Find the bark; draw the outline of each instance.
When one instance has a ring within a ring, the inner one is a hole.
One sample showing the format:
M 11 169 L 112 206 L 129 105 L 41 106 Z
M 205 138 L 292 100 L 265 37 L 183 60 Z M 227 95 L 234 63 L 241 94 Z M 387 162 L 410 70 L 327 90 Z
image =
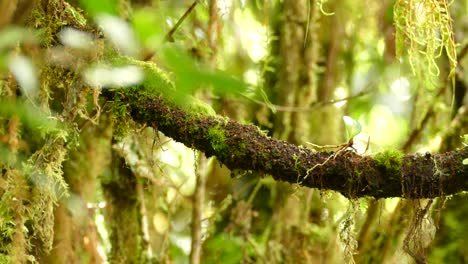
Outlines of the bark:
M 283 141 L 268 137 L 255 126 L 242 124 L 216 116 L 209 116 L 184 110 L 174 105 L 161 97 L 149 97 L 138 89 L 129 89 L 125 91 L 113 92 L 108 90 L 103 94 L 110 98 L 115 95 L 114 100 L 124 103 L 134 121 L 150 126 L 188 147 L 202 151 L 208 157 L 215 156 L 223 164 L 231 170 L 247 170 L 270 175 L 276 180 L 300 184 L 307 187 L 336 191 L 350 198 L 369 196 L 377 198 L 397 197 L 410 198 L 430 198 L 454 194 L 468 189 L 468 167 L 461 162 L 468 156 L 468 148 L 440 154 L 399 154 L 395 150 L 371 155 L 359 155 L 350 148 L 344 148 L 335 152 L 319 152 Z

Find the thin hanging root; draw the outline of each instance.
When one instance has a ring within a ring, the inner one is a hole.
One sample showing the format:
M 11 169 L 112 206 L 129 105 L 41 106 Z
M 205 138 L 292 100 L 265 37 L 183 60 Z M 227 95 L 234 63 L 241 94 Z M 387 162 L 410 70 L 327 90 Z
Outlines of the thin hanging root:
M 316 149 L 322 150 L 327 149 L 341 149 L 345 147 L 349 147 L 353 145 L 353 139 L 351 139 L 346 143 L 335 145 L 320 145 L 309 142 L 306 142 L 306 144 L 308 144 L 315 148 Z
M 348 142 L 340 145 L 327 145 L 321 146 L 308 142 L 306 143 L 310 144 L 315 147 L 322 148 L 339 148 L 336 152 L 331 155 L 323 162 L 315 165 L 309 169 L 307 170 L 306 175 L 300 183 L 301 183 L 305 180 L 306 180 L 309 175 L 310 172 L 319 167 L 323 166 L 328 163 L 331 159 L 334 159 L 349 148 L 350 148 L 355 151 L 356 151 L 353 147 L 353 138 L 351 138 Z

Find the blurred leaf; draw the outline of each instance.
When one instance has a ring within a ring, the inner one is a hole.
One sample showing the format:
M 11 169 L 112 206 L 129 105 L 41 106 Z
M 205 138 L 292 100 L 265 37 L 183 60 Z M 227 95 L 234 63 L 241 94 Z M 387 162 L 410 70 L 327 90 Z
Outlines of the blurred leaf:
M 10 151 L 10 149 L 2 145 L 0 145 L 0 164 L 5 164 L 9 166 L 14 166 L 19 163 L 16 160 L 17 153 L 15 154 Z M 26 159 L 22 159 L 22 161 L 24 160 Z
M 216 71 L 205 70 L 205 71 L 201 70 L 200 75 L 202 82 L 213 86 L 214 90 L 219 93 L 225 94 L 226 93 L 238 93 L 246 91 L 246 84 L 240 80 L 224 72 L 218 70 Z
M 239 79 L 235 78 L 224 72 L 218 70 L 214 71 L 203 65 L 201 65 L 195 61 L 186 53 L 179 48 L 166 46 L 163 50 L 162 58 L 165 64 L 174 72 L 176 80 L 175 81 L 178 91 L 184 94 L 191 95 L 197 89 L 204 85 L 213 88 L 215 92 L 223 94 L 230 93 L 241 93 L 246 91 L 247 85 Z
M 39 86 L 37 72 L 35 67 L 30 59 L 24 56 L 20 55 L 16 55 L 10 57 L 8 61 L 8 65 L 10 70 L 13 74 L 18 82 L 19 85 L 25 95 L 29 97 L 33 97 L 37 92 Z
M 80 49 L 88 49 L 92 47 L 93 41 L 91 34 L 75 29 L 71 27 L 65 27 L 59 32 L 58 36 L 62 44 L 73 48 Z
M 242 254 L 238 254 L 243 251 L 243 243 L 241 238 L 235 236 L 231 236 L 224 233 L 219 233 L 214 237 L 208 240 L 205 245 L 207 252 L 212 254 L 204 257 L 204 263 L 225 263 L 223 264 L 232 263 L 242 263 Z
M 118 4 L 117 0 L 101 0 L 97 1 L 93 0 L 80 0 L 81 5 L 91 16 L 95 16 L 104 13 L 117 15 L 117 5 Z
M 164 31 L 164 26 L 165 24 L 164 17 L 156 15 L 154 13 L 147 10 L 139 10 L 134 13 L 132 19 L 132 23 L 135 33 L 143 45 L 153 47 L 159 46 L 163 41 L 165 32 Z
M 468 158 L 466 159 L 465 159 L 462 161 L 463 165 L 468 165 Z
M 107 65 L 96 65 L 87 69 L 83 72 L 83 76 L 86 82 L 90 85 L 94 87 L 103 88 L 126 87 L 138 84 L 142 82 L 144 78 L 144 74 L 143 69 L 135 65 L 126 65 L 118 67 L 111 67 Z
M 127 22 L 123 19 L 116 16 L 105 14 L 99 14 L 96 18 L 98 24 L 101 28 L 106 36 L 119 51 L 126 55 L 131 56 L 135 56 L 139 53 L 140 49 L 133 30 Z
M 345 125 L 346 130 L 348 139 L 349 140 L 353 138 L 362 131 L 362 127 L 360 123 L 352 118 L 348 116 L 343 116 L 343 118 Z
M 10 26 L 0 30 L 0 50 L 6 49 L 14 47 L 19 43 L 17 42 L 28 41 L 34 41 L 34 34 L 31 34 L 31 31 L 30 31 L 25 28 L 13 26 Z
M 33 131 L 44 132 L 42 131 L 49 132 L 57 127 L 57 122 L 47 116 L 43 112 L 38 109 L 24 103 L 20 102 L 15 102 L 3 100 L 0 100 L 0 117 L 3 118 L 9 119 L 13 116 L 17 116 L 21 121 L 23 125 L 27 127 Z
M 163 50 L 162 58 L 165 64 L 174 72 L 176 79 L 176 86 L 178 90 L 186 94 L 191 94 L 195 88 L 193 84 L 199 82 L 199 75 L 197 67 L 195 63 L 188 55 L 177 48 L 171 47 L 166 46 Z
M 3 70 L 7 66 L 8 62 L 8 52 L 21 42 L 33 42 L 36 40 L 35 35 L 31 33 L 31 31 L 25 28 L 13 26 L 10 26 L 0 30 L 0 70 Z
M 169 253 L 172 263 L 188 263 L 188 257 L 182 249 L 176 245 L 171 243 L 169 249 Z

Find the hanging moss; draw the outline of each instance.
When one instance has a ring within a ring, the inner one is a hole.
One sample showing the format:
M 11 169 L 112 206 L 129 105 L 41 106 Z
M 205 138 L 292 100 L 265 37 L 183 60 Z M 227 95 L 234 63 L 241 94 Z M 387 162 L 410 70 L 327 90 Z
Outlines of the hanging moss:
M 46 254 L 52 249 L 54 230 L 54 208 L 60 198 L 67 195 L 67 184 L 63 178 L 62 163 L 66 160 L 69 150 L 75 147 L 79 136 L 78 121 L 82 119 L 92 119 L 85 114 L 96 109 L 88 109 L 88 105 L 99 106 L 86 103 L 93 100 L 93 91 L 85 89 L 79 89 L 79 75 L 71 70 L 49 64 L 40 64 L 43 58 L 36 52 L 38 48 L 48 49 L 58 44 L 57 34 L 65 25 L 84 30 L 86 26 L 86 21 L 79 11 L 64 1 L 39 1 L 32 12 L 28 22 L 31 27 L 38 29 L 36 33 L 40 33 L 41 46 L 25 47 L 19 46 L 18 51 L 31 57 L 34 62 L 40 65 L 39 96 L 33 100 L 39 109 L 27 109 L 32 119 L 20 119 L 18 132 L 9 135 L 22 145 L 7 143 L 8 150 L 15 155 L 15 160 L 6 164 L 0 163 L 3 170 L 2 180 L 6 179 L 2 188 L 2 204 L 6 206 L 0 210 L 0 219 L 11 219 L 10 224 L 0 225 L 0 232 L 7 235 L 1 244 L 0 255 L 4 254 L 11 257 L 11 263 L 23 263 L 40 261 L 42 255 Z M 21 95 L 14 94 L 18 89 L 16 82 L 6 82 L 2 84 L 2 98 L 10 102 L 22 100 Z M 55 126 L 44 128 L 44 124 L 37 125 L 29 122 L 34 121 L 37 115 L 37 111 L 44 111 L 49 118 L 59 122 L 54 122 Z M 13 91 L 7 93 L 3 91 Z
M 396 0 L 393 15 L 395 24 L 396 32 L 395 36 L 396 40 L 396 55 L 401 58 L 406 52 L 409 57 L 409 62 L 414 73 L 428 85 L 433 85 L 429 77 L 438 76 L 440 71 L 436 61 L 441 55 L 444 49 L 450 63 L 450 71 L 449 76 L 454 79 L 455 69 L 457 65 L 456 45 L 454 37 L 451 18 L 447 1 L 441 1 L 431 0 L 427 1 L 403 0 Z

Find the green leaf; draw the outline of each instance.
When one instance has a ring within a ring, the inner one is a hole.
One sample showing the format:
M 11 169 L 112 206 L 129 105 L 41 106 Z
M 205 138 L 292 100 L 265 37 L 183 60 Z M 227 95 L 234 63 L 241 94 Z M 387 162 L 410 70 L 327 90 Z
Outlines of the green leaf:
M 206 245 L 205 246 L 208 250 L 209 254 L 206 255 L 205 263 L 220 263 L 222 260 L 222 263 L 242 263 L 242 254 L 238 254 L 242 249 L 242 241 L 239 237 L 235 236 L 228 235 L 224 233 L 220 233 L 206 241 Z
M 94 16 L 105 13 L 112 14 L 117 14 L 117 0 L 101 0 L 97 1 L 93 0 L 80 0 L 81 5 L 90 15 Z
M 33 97 L 37 92 L 39 85 L 38 74 L 35 66 L 30 58 L 20 55 L 16 55 L 14 56 L 10 56 L 8 61 L 8 65 L 10 70 L 16 79 L 22 90 L 28 97 Z
M 463 165 L 468 165 L 468 158 L 467 158 L 462 161 Z
M 185 52 L 179 48 L 171 46 L 166 46 L 163 50 L 162 59 L 166 66 L 168 66 L 175 75 L 175 82 L 177 90 L 184 94 L 191 95 L 196 90 L 203 86 L 212 88 L 215 92 L 223 94 L 230 93 L 241 93 L 246 91 L 247 85 L 240 80 L 224 72 L 217 70 L 212 70 L 205 66 L 197 62 L 193 59 Z
M 200 72 L 202 82 L 208 85 L 211 85 L 214 90 L 219 93 L 223 94 L 230 93 L 234 93 L 245 92 L 246 88 L 246 84 L 240 80 L 224 72 L 218 70 L 214 71 L 206 70 Z
M 163 25 L 165 25 L 164 17 L 156 15 L 148 10 L 139 10 L 135 12 L 132 18 L 132 25 L 137 36 L 141 43 L 142 43 L 147 47 L 155 48 L 159 46 L 163 42 L 165 30 Z
M 13 26 L 10 26 L 0 30 L 0 36 L 2 36 L 0 39 L 0 50 L 2 50 L 15 47 L 18 43 L 18 42 L 29 41 L 35 41 L 35 35 L 25 28 Z
M 362 127 L 360 123 L 352 118 L 348 116 L 343 116 L 343 119 L 344 121 L 347 134 L 348 140 L 355 137 L 357 135 L 362 131 Z
M 133 29 L 128 22 L 121 18 L 117 16 L 106 14 L 101 14 L 96 17 L 96 21 L 99 26 L 104 33 L 104 34 L 117 49 L 120 52 L 128 56 L 136 57 L 140 51 L 140 47 Z
M 14 116 L 17 116 L 21 121 L 23 125 L 27 127 L 33 131 L 42 132 L 46 133 L 51 131 L 56 128 L 58 124 L 55 120 L 48 117 L 42 111 L 27 104 L 22 102 L 15 102 L 3 100 L 0 100 L 0 118 L 10 119 Z

